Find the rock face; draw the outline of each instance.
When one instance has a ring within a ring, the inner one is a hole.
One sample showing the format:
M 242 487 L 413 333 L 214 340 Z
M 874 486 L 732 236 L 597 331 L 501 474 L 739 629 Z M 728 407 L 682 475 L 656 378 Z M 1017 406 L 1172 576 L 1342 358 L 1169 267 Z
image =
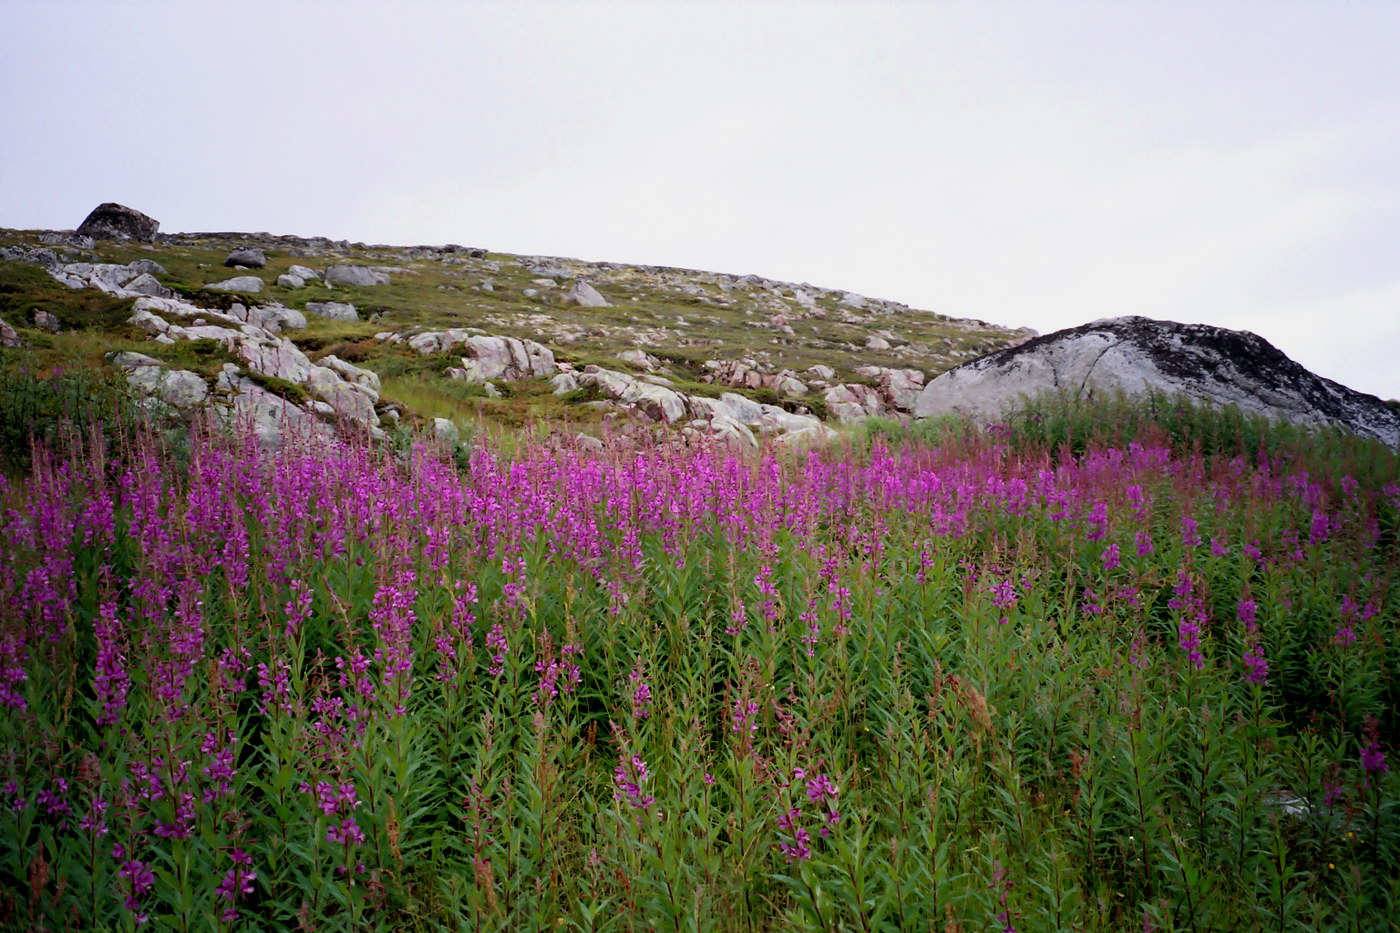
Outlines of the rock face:
M 99 239 L 151 241 L 159 229 L 159 221 L 133 209 L 113 202 L 108 202 L 100 205 L 91 212 L 77 229 L 76 234 Z
M 1216 405 L 1234 404 L 1246 413 L 1263 415 L 1302 425 L 1332 425 L 1400 449 L 1400 417 L 1376 397 L 1363 394 L 1313 374 L 1253 333 L 1203 325 L 1188 325 L 1133 316 L 1099 321 L 1046 335 L 954 368 L 929 382 L 915 401 L 914 414 L 921 418 L 952 411 L 981 419 L 996 419 L 1025 395 L 1061 390 L 1078 399 L 1096 390 L 1135 393 L 1157 390 Z

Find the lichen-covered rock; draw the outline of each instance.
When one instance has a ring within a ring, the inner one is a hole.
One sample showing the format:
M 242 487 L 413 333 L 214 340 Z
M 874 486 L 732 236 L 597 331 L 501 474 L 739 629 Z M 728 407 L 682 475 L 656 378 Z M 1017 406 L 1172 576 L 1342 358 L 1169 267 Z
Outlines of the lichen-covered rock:
M 1098 321 L 1039 337 L 959 366 L 930 381 L 917 398 L 913 413 L 920 418 L 952 411 L 985 420 L 999 418 L 1023 396 L 1059 390 L 1074 398 L 1115 389 L 1130 394 L 1151 391 L 1180 394 L 1200 403 L 1238 406 L 1241 411 L 1305 425 L 1333 425 L 1400 449 L 1400 417 L 1380 400 L 1315 375 L 1253 333 L 1203 325 L 1191 325 L 1132 316 Z

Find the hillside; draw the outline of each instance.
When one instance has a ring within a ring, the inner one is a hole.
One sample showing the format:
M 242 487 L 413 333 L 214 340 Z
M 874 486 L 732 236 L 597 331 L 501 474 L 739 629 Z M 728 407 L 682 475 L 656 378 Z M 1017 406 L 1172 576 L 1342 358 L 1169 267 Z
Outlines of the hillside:
M 256 233 L 157 234 L 151 242 L 94 239 L 65 232 L 0 230 L 0 319 L 11 327 L 29 366 L 97 369 L 111 365 L 113 352 L 139 353 L 171 369 L 195 373 L 217 394 L 219 376 L 229 364 L 264 387 L 278 388 L 276 372 L 262 372 L 222 335 L 161 342 L 130 320 L 141 295 L 172 298 L 214 315 L 235 315 L 225 324 L 247 327 L 278 317 L 272 340 L 287 340 L 314 365 L 332 357 L 377 376 L 374 422 L 446 418 L 461 428 L 484 425 L 516 426 L 543 419 L 587 424 L 624 410 L 635 420 L 674 421 L 716 416 L 714 411 L 690 400 L 738 396 L 749 402 L 833 421 L 907 412 L 919 384 L 960 363 L 1023 341 L 1030 332 L 940 314 L 826 287 L 697 270 L 500 253 L 458 245 L 400 247 Z M 543 370 L 486 378 L 464 368 L 462 342 L 475 335 L 537 341 L 551 352 L 553 368 L 576 378 L 551 384 Z M 257 294 L 211 291 L 209 286 L 250 275 Z M 673 389 L 683 402 L 647 406 L 632 395 Z M 329 283 L 325 272 L 336 265 L 353 269 L 348 278 L 377 284 Z M 415 335 L 456 330 L 453 340 L 407 343 Z M 69 288 L 44 269 L 88 288 Z M 166 307 L 155 307 L 155 316 L 176 321 Z M 623 376 L 589 379 L 590 369 Z M 755 429 L 785 430 L 750 418 Z M 251 267 L 229 268 L 241 256 Z

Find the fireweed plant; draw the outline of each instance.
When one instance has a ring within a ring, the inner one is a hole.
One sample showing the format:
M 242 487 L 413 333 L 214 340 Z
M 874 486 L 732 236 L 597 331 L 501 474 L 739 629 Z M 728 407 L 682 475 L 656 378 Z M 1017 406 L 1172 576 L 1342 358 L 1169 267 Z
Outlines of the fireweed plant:
M 347 444 L 261 455 L 253 444 L 195 436 L 175 462 L 150 437 L 107 444 L 95 432 L 35 451 L 30 471 L 0 488 L 0 922 L 6 929 L 431 930 L 1384 930 L 1400 912 L 1400 779 L 1396 773 L 1400 488 L 1394 454 L 1362 446 L 1319 467 L 1297 446 L 1237 456 L 1145 440 L 1056 448 L 1001 431 L 958 430 L 935 447 L 879 441 L 745 458 L 714 447 L 612 445 L 598 454 L 550 441 L 522 442 L 509 457 L 478 446 L 464 468 L 429 446 L 406 454 Z

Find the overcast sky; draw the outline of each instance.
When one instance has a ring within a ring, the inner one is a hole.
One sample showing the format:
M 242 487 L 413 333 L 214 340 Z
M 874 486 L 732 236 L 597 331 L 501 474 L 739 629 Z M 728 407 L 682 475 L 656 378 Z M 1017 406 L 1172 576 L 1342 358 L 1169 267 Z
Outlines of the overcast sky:
M 96 203 L 114 199 L 157 217 L 164 231 L 264 231 L 402 244 L 454 242 L 505 251 L 681 266 L 814 283 L 1042 332 L 1127 313 L 1253 330 L 1320 374 L 1386 398 L 1400 395 L 1400 2 L 907 2 L 643 2 L 239 3 L 0 0 L 0 227 L 72 229 Z

